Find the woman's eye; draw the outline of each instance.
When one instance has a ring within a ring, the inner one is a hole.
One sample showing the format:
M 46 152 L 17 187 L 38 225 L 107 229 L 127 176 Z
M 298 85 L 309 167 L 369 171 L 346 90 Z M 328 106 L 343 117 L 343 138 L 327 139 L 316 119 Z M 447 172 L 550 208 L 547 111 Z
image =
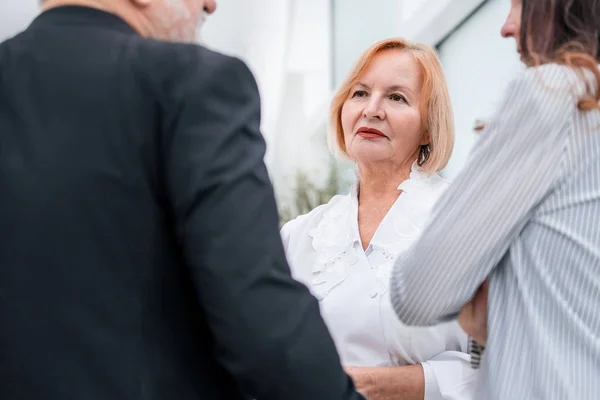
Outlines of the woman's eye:
M 405 97 L 399 94 L 392 94 L 391 96 L 390 94 L 390 99 L 394 101 L 404 102 L 406 103 L 407 101 Z
M 358 90 L 359 91 L 355 91 L 352 95 L 352 98 L 361 97 L 366 97 L 367 95 L 368 94 L 364 91 Z

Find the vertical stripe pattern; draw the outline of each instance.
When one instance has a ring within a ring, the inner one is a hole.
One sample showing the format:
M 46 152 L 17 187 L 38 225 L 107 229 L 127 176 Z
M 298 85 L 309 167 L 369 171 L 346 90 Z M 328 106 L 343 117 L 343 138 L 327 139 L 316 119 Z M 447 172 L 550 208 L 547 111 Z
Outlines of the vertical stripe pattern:
M 418 242 L 396 262 L 390 292 L 396 313 L 403 322 L 412 325 L 431 325 L 455 318 L 487 276 L 490 280 L 489 293 L 488 342 L 481 356 L 481 372 L 477 398 L 495 400 L 561 400 L 565 399 L 600 400 L 600 111 L 582 112 L 577 109 L 577 101 L 585 92 L 584 76 L 567 67 L 550 64 L 527 70 L 510 84 L 499 109 L 473 150 L 465 168 L 437 204 L 429 224 Z

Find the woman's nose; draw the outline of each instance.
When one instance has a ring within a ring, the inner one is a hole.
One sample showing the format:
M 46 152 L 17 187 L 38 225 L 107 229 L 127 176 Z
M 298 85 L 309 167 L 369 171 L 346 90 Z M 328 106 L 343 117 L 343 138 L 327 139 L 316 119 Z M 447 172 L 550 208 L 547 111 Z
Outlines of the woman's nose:
M 213 14 L 216 10 L 217 7 L 216 0 L 207 0 L 204 5 L 204 11 L 208 14 Z
M 516 24 L 508 18 L 503 25 L 501 29 L 501 36 L 505 38 L 516 37 Z
M 365 107 L 363 111 L 363 116 L 368 119 L 375 118 L 381 119 L 385 118 L 385 112 L 380 101 L 376 99 L 372 98 L 369 102 Z

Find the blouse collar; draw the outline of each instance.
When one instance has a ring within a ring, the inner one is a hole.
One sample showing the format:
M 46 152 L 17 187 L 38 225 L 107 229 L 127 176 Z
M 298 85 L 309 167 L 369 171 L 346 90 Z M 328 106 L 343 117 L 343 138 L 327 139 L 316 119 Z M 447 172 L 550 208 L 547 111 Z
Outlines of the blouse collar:
M 386 291 L 394 262 L 398 255 L 409 247 L 419 235 L 432 206 L 447 183 L 437 175 L 424 173 L 414 164 L 408 179 L 398 186 L 402 193 L 382 221 L 370 243 L 370 252 L 368 256 L 361 250 L 358 226 L 358 182 L 354 184 L 348 196 L 339 197 L 328 207 L 314 229 L 309 232 L 317 257 L 312 267 L 313 282 L 320 300 L 346 277 L 345 267 L 356 263 L 362 257 L 366 257 L 380 284 L 382 293 Z
M 371 241 L 371 245 L 385 248 L 390 251 L 399 246 L 403 248 L 406 241 L 411 241 L 420 233 L 421 217 L 423 213 L 427 214 L 431 205 L 438 197 L 437 193 L 440 189 L 440 182 L 446 182 L 436 174 L 431 174 L 421 170 L 414 162 L 408 179 L 402 182 L 397 188 L 403 191 L 382 221 Z M 316 227 L 309 233 L 312 238 L 313 247 L 318 252 L 337 253 L 353 246 L 356 241 L 360 241 L 358 226 L 358 191 L 359 185 L 358 180 L 352 187 L 349 194 L 341 199 L 326 211 Z

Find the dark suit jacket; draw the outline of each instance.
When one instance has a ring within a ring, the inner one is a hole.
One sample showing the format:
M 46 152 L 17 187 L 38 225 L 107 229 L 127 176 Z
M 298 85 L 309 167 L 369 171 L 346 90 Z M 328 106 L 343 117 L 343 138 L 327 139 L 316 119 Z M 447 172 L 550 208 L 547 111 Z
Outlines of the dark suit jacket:
M 262 399 L 358 399 L 348 378 L 343 372 L 331 339 L 319 315 L 318 304 L 305 287 L 291 278 L 279 234 L 274 194 L 263 161 L 265 145 L 259 130 L 259 95 L 252 75 L 242 62 L 194 45 L 164 43 L 142 38 L 118 17 L 89 8 L 63 7 L 41 14 L 26 31 L 0 45 L 0 399 L 5 400 L 195 400 L 255 398 Z

